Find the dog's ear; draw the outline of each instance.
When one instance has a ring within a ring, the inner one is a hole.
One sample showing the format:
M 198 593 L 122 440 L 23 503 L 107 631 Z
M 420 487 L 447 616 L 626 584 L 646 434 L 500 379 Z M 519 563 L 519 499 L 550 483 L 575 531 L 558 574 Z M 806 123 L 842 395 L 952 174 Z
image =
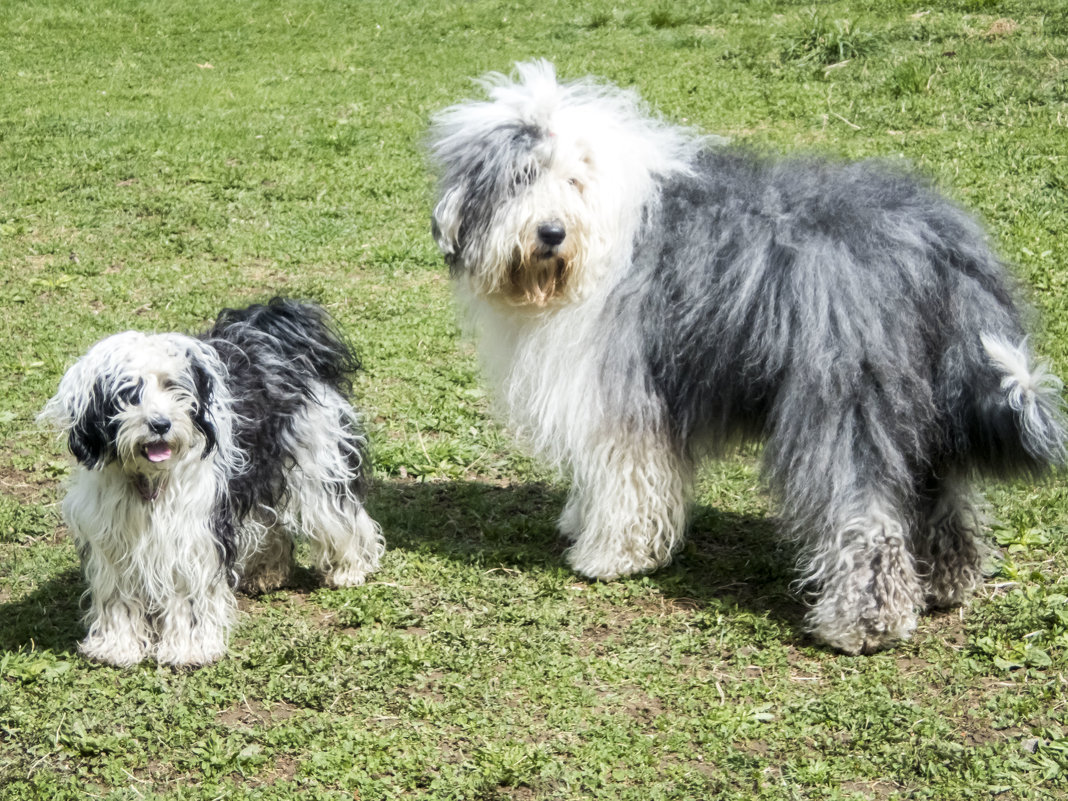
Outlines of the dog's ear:
M 193 425 L 205 437 L 205 446 L 201 458 L 206 458 L 217 447 L 218 435 L 214 417 L 214 405 L 216 401 L 216 390 L 217 376 L 203 354 L 190 350 L 188 354 L 196 406 L 192 418 Z
M 431 229 L 434 239 L 445 258 L 446 263 L 451 267 L 455 265 L 459 256 L 460 248 L 461 211 L 465 193 L 463 186 L 452 188 L 445 193 L 435 207 L 433 212 Z
M 88 470 L 103 465 L 117 458 L 116 441 L 120 426 L 119 416 L 127 406 L 140 404 L 145 382 L 128 374 L 125 368 L 130 350 L 141 343 L 143 335 L 133 332 L 125 332 L 101 340 L 67 370 L 61 379 L 57 391 L 38 416 L 38 422 L 47 422 L 66 435 L 69 452 Z
M 114 457 L 115 417 L 118 412 L 116 400 L 105 386 L 103 379 L 99 378 L 91 385 L 84 403 L 76 415 L 71 412 L 68 433 L 68 446 L 73 456 L 87 468 L 91 469 L 108 461 Z

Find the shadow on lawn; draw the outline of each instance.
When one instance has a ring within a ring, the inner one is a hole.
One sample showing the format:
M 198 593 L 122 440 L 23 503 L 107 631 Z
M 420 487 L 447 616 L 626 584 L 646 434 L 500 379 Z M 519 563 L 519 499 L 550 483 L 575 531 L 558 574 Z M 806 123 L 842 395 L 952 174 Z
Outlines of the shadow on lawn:
M 566 498 L 563 489 L 539 483 L 502 486 L 466 481 L 442 482 L 380 482 L 374 488 L 368 510 L 382 524 L 388 547 L 424 552 L 490 568 L 502 566 L 519 569 L 568 569 L 563 555 L 566 545 L 554 526 Z M 667 598 L 691 602 L 698 607 L 739 608 L 785 624 L 801 642 L 800 622 L 805 610 L 800 600 L 789 590 L 796 553 L 795 547 L 778 539 L 772 519 L 736 514 L 709 507 L 695 508 L 686 542 L 671 565 L 647 577 Z
M 81 623 L 80 598 L 85 587 L 78 569 L 71 569 L 48 580 L 27 595 L 0 605 L 0 651 L 13 651 L 25 647 L 64 653 L 74 653 L 78 641 L 85 635 Z
M 383 528 L 388 547 L 426 553 L 490 568 L 568 570 L 563 556 L 566 545 L 554 526 L 566 496 L 560 488 L 538 483 L 501 486 L 469 481 L 444 482 L 378 482 L 367 507 Z M 699 608 L 740 609 L 785 624 L 801 642 L 800 621 L 804 610 L 800 601 L 788 591 L 795 555 L 793 546 L 778 540 L 771 520 L 699 506 L 694 512 L 686 543 L 672 563 L 647 578 L 665 597 L 694 604 Z M 83 634 L 79 599 L 85 587 L 77 568 L 51 578 L 28 595 L 0 605 L 0 651 L 32 647 L 73 653 Z M 309 591 L 319 585 L 315 575 L 308 568 L 298 568 L 288 589 Z

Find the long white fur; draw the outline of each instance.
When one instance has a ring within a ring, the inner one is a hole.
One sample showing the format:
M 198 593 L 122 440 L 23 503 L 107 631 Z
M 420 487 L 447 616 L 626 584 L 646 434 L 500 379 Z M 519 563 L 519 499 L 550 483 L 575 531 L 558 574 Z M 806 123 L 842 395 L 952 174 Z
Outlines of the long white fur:
M 88 587 L 89 605 L 85 617 L 88 632 L 79 649 L 92 659 L 126 667 L 152 655 L 165 664 L 202 664 L 213 661 L 225 652 L 228 635 L 236 619 L 236 603 L 224 577 L 214 537 L 208 523 L 216 500 L 217 478 L 211 464 L 205 465 L 196 451 L 189 449 L 170 470 L 169 480 L 154 503 L 147 503 L 131 488 L 129 475 L 117 463 L 98 470 L 75 469 L 62 505 L 64 516 L 81 556 Z
M 500 209 L 480 250 L 481 264 L 459 277 L 457 292 L 468 322 L 478 333 L 479 350 L 494 385 L 503 388 L 502 405 L 510 425 L 544 459 L 574 476 L 571 494 L 560 521 L 561 532 L 577 540 L 568 553 L 569 564 L 585 575 L 605 579 L 651 570 L 668 562 L 684 535 L 693 466 L 681 464 L 662 443 L 629 441 L 624 427 L 604 414 L 603 384 L 598 377 L 597 323 L 615 273 L 624 268 L 657 177 L 689 171 L 693 153 L 710 140 L 643 115 L 638 94 L 588 83 L 558 84 L 551 63 L 537 61 L 517 65 L 518 82 L 496 73 L 482 81 L 491 100 L 454 106 L 437 118 L 437 151 L 458 147 L 507 120 L 518 119 L 553 130 L 551 160 L 532 189 Z M 558 218 L 566 225 L 573 260 L 583 268 L 545 308 L 495 301 L 502 265 L 517 250 L 532 250 L 538 224 L 548 218 Z M 434 218 L 459 225 L 458 209 L 448 208 L 462 193 L 445 191 Z M 589 225 L 589 208 L 598 208 L 598 225 Z M 615 476 L 611 492 L 605 489 L 604 475 Z M 442 239 L 455 238 L 456 231 L 444 230 Z

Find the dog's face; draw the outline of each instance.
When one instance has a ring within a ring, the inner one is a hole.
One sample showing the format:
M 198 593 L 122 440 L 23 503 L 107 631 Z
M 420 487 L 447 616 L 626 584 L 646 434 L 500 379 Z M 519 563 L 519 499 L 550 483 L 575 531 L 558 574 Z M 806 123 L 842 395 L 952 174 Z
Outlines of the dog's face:
M 582 299 L 630 255 L 645 205 L 653 195 L 653 177 L 684 168 L 690 141 L 673 130 L 637 113 L 639 101 L 633 93 L 585 83 L 559 84 L 549 63 L 517 64 L 518 80 L 492 75 L 484 82 L 491 100 L 462 103 L 437 114 L 432 132 L 432 153 L 440 174 L 439 195 L 433 214 L 432 232 L 455 278 L 465 282 L 474 293 L 538 307 Z
M 144 500 L 154 500 L 171 470 L 185 458 L 204 458 L 216 447 L 217 431 L 213 411 L 222 368 L 212 351 L 199 341 L 178 334 L 148 335 L 127 331 L 96 343 L 63 377 L 58 391 L 41 414 L 67 433 L 68 447 L 77 460 L 89 470 L 116 463 L 131 479 Z
M 478 293 L 502 297 L 509 302 L 542 306 L 567 293 L 576 272 L 586 260 L 589 234 L 586 224 L 591 215 L 586 192 L 594 179 L 591 154 L 584 143 L 564 139 L 557 133 L 521 123 L 503 123 L 474 142 L 449 165 L 449 175 L 433 214 L 433 235 L 456 276 L 468 279 Z

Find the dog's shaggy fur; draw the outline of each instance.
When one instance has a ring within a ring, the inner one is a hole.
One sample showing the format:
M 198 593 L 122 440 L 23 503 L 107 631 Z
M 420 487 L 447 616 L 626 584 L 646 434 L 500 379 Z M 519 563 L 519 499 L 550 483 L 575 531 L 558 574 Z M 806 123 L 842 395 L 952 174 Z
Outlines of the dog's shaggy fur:
M 222 656 L 237 613 L 233 587 L 262 592 L 283 585 L 293 566 L 293 534 L 308 536 L 322 580 L 329 586 L 357 586 L 376 568 L 384 546 L 378 527 L 363 508 L 366 466 L 365 440 L 356 414 L 346 397 L 358 362 L 322 309 L 277 298 L 266 305 L 223 311 L 210 331 L 196 338 L 174 333 L 148 335 L 131 330 L 99 341 L 66 373 L 41 416 L 61 429 L 77 462 L 62 508 L 77 545 L 88 585 L 87 635 L 80 647 L 86 657 L 117 665 L 131 665 L 149 657 L 174 665 L 200 665 Z
M 669 562 L 683 535 L 697 459 L 743 441 L 764 439 L 764 468 L 786 532 L 801 542 L 801 582 L 816 594 L 806 622 L 817 638 L 848 653 L 871 652 L 911 635 L 921 609 L 960 604 L 981 581 L 984 550 L 972 480 L 976 475 L 1036 474 L 1065 460 L 1057 379 L 1032 366 L 1024 331 L 1003 268 L 976 222 L 924 183 L 896 168 L 874 163 L 841 164 L 819 159 L 769 160 L 659 122 L 644 112 L 635 94 L 590 81 L 558 84 L 550 64 L 518 64 L 516 80 L 493 74 L 483 82 L 490 99 L 453 105 L 435 117 L 431 149 L 441 182 L 432 225 L 470 319 L 480 332 L 484 361 L 513 426 L 548 460 L 571 472 L 572 487 L 559 527 L 574 542 L 567 555 L 576 571 L 602 580 L 652 570 Z

